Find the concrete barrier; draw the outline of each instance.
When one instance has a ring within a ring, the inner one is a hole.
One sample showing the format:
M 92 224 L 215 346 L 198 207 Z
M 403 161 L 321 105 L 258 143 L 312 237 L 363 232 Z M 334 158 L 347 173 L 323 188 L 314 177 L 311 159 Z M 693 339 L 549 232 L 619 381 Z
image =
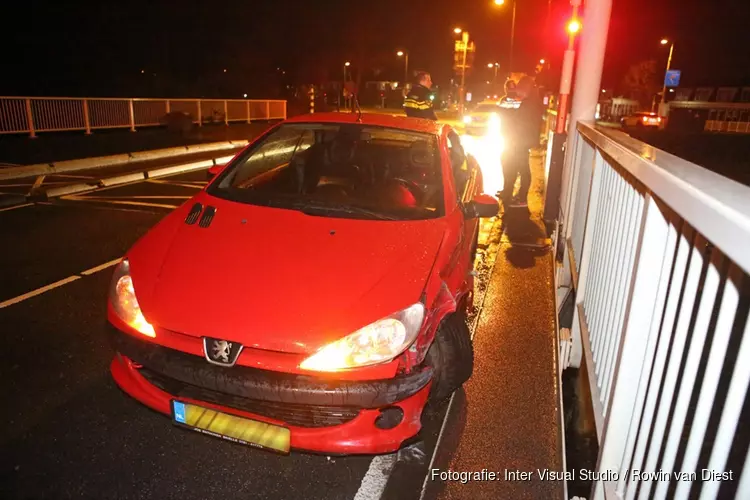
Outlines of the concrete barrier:
M 185 164 L 161 168 L 146 172 L 148 178 L 153 178 L 183 173 L 201 169 L 208 168 L 214 165 L 214 160 L 205 160 Z
M 127 183 L 140 181 L 145 179 L 146 177 L 144 172 L 133 173 L 120 175 L 112 177 L 102 179 L 99 181 L 100 185 L 104 187 L 108 187 Z
M 98 168 L 103 168 L 150 160 L 154 160 L 197 153 L 239 148 L 247 145 L 249 141 L 245 140 L 238 141 L 224 141 L 215 143 L 201 144 L 162 149 L 101 157 L 86 158 L 43 164 L 29 165 L 0 169 L 0 180 L 6 180 L 43 175 L 50 175 L 61 173 Z
M 100 185 L 96 184 L 78 183 L 80 184 L 74 184 L 47 189 L 41 192 L 42 196 L 48 199 L 63 196 L 83 193 L 97 189 Z

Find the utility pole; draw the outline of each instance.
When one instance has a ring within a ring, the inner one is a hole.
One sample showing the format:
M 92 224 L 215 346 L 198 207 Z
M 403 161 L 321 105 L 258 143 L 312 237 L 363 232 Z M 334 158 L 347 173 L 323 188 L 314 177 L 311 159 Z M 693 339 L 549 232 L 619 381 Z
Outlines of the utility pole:
M 543 217 L 549 233 L 557 220 L 560 206 L 559 199 L 562 179 L 566 157 L 564 146 L 567 140 L 567 118 L 574 71 L 575 55 L 575 46 L 576 36 L 580 30 L 581 26 L 578 16 L 581 0 L 571 0 L 572 16 L 567 26 L 567 30 L 569 35 L 568 46 L 564 53 L 556 120 L 554 132 L 550 138 L 547 157 L 548 165 L 546 169 L 549 173 L 545 184 L 546 190 Z

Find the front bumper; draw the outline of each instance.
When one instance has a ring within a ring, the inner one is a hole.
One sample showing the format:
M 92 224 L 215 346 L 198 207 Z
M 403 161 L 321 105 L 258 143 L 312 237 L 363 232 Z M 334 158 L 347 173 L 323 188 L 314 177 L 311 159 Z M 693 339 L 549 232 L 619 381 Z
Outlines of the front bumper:
M 124 391 L 153 409 L 171 415 L 170 400 L 177 399 L 289 428 L 291 432 L 291 445 L 293 449 L 333 454 L 371 454 L 394 452 L 421 429 L 421 413 L 426 402 L 432 377 L 432 367 L 424 366 L 412 373 L 385 380 L 355 381 L 341 381 L 255 369 L 241 366 L 226 368 L 209 364 L 203 358 L 164 347 L 121 332 L 108 324 L 111 339 L 117 353 L 111 364 L 112 377 Z M 394 428 L 379 429 L 376 422 L 383 409 L 397 407 L 403 411 L 403 418 Z

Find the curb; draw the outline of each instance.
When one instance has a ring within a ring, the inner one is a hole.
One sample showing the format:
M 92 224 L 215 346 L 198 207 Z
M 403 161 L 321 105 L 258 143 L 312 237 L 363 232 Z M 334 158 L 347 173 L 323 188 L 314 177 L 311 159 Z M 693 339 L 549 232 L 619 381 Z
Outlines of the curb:
M 170 148 L 100 157 L 87 158 L 63 161 L 46 164 L 38 164 L 7 168 L 0 170 L 0 180 L 5 180 L 42 175 L 49 175 L 80 170 L 116 166 L 142 161 L 159 159 L 196 153 L 239 148 L 245 146 L 249 143 L 248 139 L 238 141 L 226 141 L 214 143 L 192 145 Z

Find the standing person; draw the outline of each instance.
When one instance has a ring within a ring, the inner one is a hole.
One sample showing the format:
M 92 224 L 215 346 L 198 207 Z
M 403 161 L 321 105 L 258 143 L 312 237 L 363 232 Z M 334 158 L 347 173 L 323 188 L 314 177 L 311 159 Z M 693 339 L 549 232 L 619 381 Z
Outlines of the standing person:
M 507 113 L 503 120 L 503 134 L 506 146 L 503 155 L 502 160 L 504 179 L 504 188 L 501 197 L 504 207 L 528 207 L 528 193 L 531 182 L 531 173 L 529 161 L 530 148 L 538 147 L 541 130 L 541 122 L 543 111 L 534 80 L 528 76 L 523 76 L 508 95 L 521 103 L 519 107 Z M 520 184 L 518 193 L 513 193 L 516 181 L 520 175 Z
M 416 82 L 406 96 L 403 106 L 407 116 L 411 117 L 428 119 L 438 121 L 433 108 L 432 101 L 430 98 L 430 90 L 432 86 L 431 74 L 427 72 L 421 71 L 416 74 Z

